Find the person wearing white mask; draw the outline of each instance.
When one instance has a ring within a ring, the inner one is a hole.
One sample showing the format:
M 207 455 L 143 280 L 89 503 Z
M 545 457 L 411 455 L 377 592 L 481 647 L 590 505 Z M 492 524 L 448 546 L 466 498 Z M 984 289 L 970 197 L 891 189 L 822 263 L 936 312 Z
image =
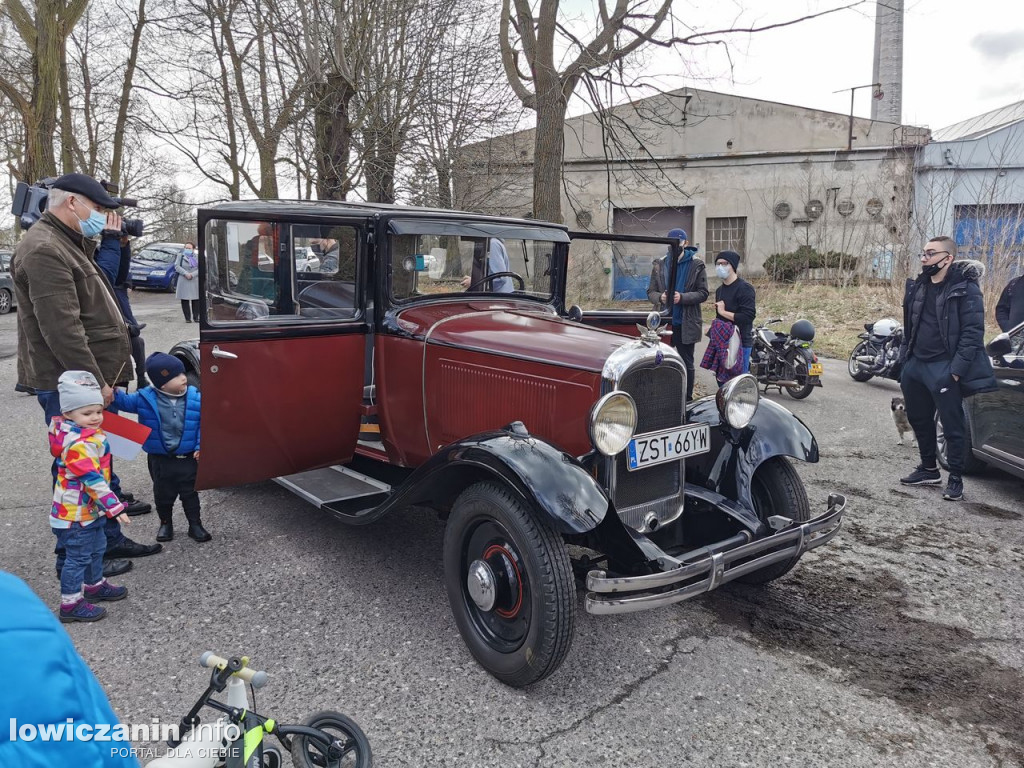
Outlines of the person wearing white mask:
M 718 316 L 736 325 L 740 333 L 743 356 L 743 372 L 748 373 L 753 340 L 753 322 L 756 316 L 756 292 L 752 285 L 738 276 L 737 271 L 741 256 L 736 251 L 726 250 L 719 252 L 716 258 L 716 275 L 724 281 L 715 291 L 715 308 Z

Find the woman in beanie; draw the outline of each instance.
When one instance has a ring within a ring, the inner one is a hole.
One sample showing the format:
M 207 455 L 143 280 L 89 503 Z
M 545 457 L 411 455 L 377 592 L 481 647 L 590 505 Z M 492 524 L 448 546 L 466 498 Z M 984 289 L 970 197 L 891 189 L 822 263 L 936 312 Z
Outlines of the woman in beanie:
M 200 518 L 200 499 L 195 487 L 200 449 L 200 391 L 188 384 L 182 362 L 169 354 L 157 352 L 147 357 L 146 372 L 151 385 L 131 394 L 119 389 L 115 391 L 114 402 L 119 409 L 138 414 L 140 423 L 150 428 L 151 432 L 142 447 L 148 455 L 148 465 L 154 488 L 154 500 L 160 522 L 156 541 L 170 541 L 174 537 L 172 514 L 175 501 L 180 498 L 188 524 L 188 536 L 198 542 L 205 542 L 211 539 Z
M 49 435 L 51 453 L 56 458 L 57 473 L 50 518 L 51 527 L 66 555 L 60 573 L 61 589 L 60 622 L 95 622 L 105 617 L 106 609 L 89 601 L 117 601 L 127 596 L 127 588 L 112 585 L 103 576 L 103 558 L 106 548 L 106 536 L 101 518 L 121 517 L 121 523 L 131 523 L 124 506 L 110 487 L 111 459 L 108 441 L 102 429 L 104 403 L 100 386 L 94 375 L 85 371 L 66 371 L 58 378 L 58 393 L 62 414 L 51 419 Z
M 750 368 L 750 359 L 753 343 L 753 322 L 756 316 L 756 293 L 754 287 L 748 282 L 739 277 L 737 273 L 741 255 L 734 251 L 726 250 L 718 253 L 716 260 L 716 275 L 724 281 L 716 290 L 715 301 L 717 315 L 727 321 L 734 323 L 740 332 L 743 357 L 743 373 L 748 373 Z

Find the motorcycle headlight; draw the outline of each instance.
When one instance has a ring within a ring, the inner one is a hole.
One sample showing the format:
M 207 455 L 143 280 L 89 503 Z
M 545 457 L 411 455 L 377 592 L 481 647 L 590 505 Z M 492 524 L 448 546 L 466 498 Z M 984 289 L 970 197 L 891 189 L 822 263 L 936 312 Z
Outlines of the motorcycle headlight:
M 637 410 L 634 400 L 627 392 L 613 391 L 604 396 L 592 407 L 588 426 L 590 438 L 594 446 L 602 455 L 613 457 L 624 450 L 633 436 L 637 423 Z
M 754 377 L 748 374 L 744 374 L 729 381 L 720 388 L 716 396 L 716 403 L 722 419 L 730 426 L 737 429 L 741 429 L 747 426 L 753 418 L 759 403 L 759 393 L 757 381 Z

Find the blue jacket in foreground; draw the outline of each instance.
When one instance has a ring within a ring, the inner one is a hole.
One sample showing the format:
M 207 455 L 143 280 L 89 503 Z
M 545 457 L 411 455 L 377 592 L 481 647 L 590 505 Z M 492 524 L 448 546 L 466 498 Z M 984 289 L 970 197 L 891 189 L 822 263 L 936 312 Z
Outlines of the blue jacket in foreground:
M 89 668 L 76 651 L 69 636 L 48 607 L 19 579 L 8 573 L 0 572 L 0 677 L 0 710 L 4 719 L 0 732 L 0 765 L 22 768 L 51 768 L 58 765 L 79 768 L 138 768 L 138 761 L 129 755 L 130 741 L 67 740 L 63 730 L 60 739 L 43 740 L 37 735 L 33 741 L 11 740 L 9 719 L 14 718 L 18 725 L 48 726 L 68 728 L 67 721 L 71 717 L 74 727 L 86 724 L 93 727 L 120 723 L 102 688 Z M 127 749 L 119 756 L 118 747 Z
M 151 386 L 134 393 L 129 393 L 115 389 L 114 403 L 117 408 L 126 412 L 138 414 L 140 424 L 150 428 L 151 432 L 143 445 L 143 449 L 146 453 L 167 455 L 192 453 L 200 448 L 200 391 L 189 385 L 185 396 L 186 400 L 184 428 L 179 445 L 168 447 L 163 444 L 156 390 Z

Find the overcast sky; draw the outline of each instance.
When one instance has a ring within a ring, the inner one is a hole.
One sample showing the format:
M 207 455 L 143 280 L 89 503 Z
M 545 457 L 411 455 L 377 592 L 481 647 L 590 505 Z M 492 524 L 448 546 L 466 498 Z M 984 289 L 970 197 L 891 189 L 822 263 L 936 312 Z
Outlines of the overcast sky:
M 936 129 L 1024 98 L 1024 2 L 1020 0 L 905 0 L 903 122 Z M 850 94 L 832 91 L 872 83 L 875 1 L 856 8 L 782 29 L 729 37 L 732 67 L 723 47 L 685 48 L 678 54 L 662 51 L 650 58 L 647 73 L 689 72 L 685 80 L 659 78 L 663 86 L 686 85 L 843 113 L 849 112 Z M 841 0 L 678 0 L 675 14 L 700 29 L 740 26 L 749 27 L 798 17 L 845 3 Z M 870 89 L 857 90 L 855 114 L 870 117 Z

